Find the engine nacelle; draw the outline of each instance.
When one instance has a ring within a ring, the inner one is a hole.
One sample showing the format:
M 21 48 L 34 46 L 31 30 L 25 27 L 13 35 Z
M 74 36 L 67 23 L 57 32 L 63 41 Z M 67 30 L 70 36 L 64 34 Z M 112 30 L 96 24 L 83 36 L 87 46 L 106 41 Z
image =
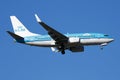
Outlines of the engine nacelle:
M 84 47 L 82 46 L 78 46 L 80 47 L 70 47 L 70 51 L 75 52 L 83 52 L 84 51 Z
M 80 38 L 71 37 L 70 39 L 69 37 L 69 43 L 80 43 Z

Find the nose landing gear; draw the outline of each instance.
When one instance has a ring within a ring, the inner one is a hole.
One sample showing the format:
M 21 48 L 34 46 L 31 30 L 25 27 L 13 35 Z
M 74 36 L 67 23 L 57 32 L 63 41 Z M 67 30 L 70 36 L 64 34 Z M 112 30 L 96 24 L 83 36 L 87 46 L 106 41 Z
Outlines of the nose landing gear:
M 103 46 L 101 44 L 100 49 L 103 50 Z
M 104 43 L 100 45 L 101 50 L 103 50 L 103 48 L 105 45 L 106 47 L 108 43 Z

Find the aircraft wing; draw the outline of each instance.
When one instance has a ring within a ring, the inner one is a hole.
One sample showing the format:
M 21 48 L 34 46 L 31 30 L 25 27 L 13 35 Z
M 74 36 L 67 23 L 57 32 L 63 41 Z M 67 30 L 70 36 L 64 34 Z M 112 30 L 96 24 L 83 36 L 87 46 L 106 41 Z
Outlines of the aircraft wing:
M 54 29 L 49 26 L 40 20 L 40 19 L 37 15 L 36 13 L 35 15 L 36 19 L 39 24 L 42 25 L 43 28 L 47 30 L 48 34 L 57 42 L 59 43 L 57 44 L 62 43 L 64 42 L 64 43 L 68 41 L 68 37 L 67 37 Z

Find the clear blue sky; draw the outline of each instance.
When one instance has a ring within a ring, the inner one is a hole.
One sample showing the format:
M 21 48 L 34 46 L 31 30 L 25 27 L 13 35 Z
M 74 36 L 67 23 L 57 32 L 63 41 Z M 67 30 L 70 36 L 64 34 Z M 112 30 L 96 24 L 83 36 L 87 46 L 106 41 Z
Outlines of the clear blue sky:
M 120 1 L 118 0 L 1 0 L 0 3 L 0 47 L 1 45 L 0 54 L 0 80 L 120 80 Z M 104 48 L 104 50 L 100 50 L 99 46 L 85 47 L 85 52 L 79 53 L 71 53 L 70 51 L 66 51 L 66 53 L 64 56 L 58 53 L 56 53 L 52 52 L 50 48 L 33 47 L 26 45 L 15 43 L 14 43 L 12 38 L 5 32 L 8 30 L 13 31 L 9 16 L 14 15 L 18 17 L 30 31 L 41 34 L 46 34 L 46 32 L 36 21 L 34 15 L 36 12 L 41 18 L 46 23 L 59 31 L 63 33 L 72 33 L 76 32 L 79 33 L 88 32 L 92 32 L 103 33 L 111 35 L 111 36 L 116 40 Z

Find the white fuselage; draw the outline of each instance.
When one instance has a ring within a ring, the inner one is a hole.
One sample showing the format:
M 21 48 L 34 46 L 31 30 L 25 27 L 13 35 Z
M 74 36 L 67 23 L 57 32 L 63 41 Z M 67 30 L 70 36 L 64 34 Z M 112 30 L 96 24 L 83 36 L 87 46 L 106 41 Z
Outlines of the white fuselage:
M 112 40 L 113 42 L 113 39 L 107 38 L 94 39 L 90 38 L 92 39 L 80 39 L 80 42 L 78 43 L 69 43 L 66 45 L 73 46 L 71 45 L 76 46 L 74 45 L 78 46 L 83 45 L 83 46 L 94 45 L 101 45 L 105 43 L 107 44 L 111 42 Z M 40 41 L 28 42 L 24 43 L 26 44 L 34 46 L 48 47 L 56 47 L 60 45 L 56 45 L 54 40 L 50 40 L 52 41 Z

